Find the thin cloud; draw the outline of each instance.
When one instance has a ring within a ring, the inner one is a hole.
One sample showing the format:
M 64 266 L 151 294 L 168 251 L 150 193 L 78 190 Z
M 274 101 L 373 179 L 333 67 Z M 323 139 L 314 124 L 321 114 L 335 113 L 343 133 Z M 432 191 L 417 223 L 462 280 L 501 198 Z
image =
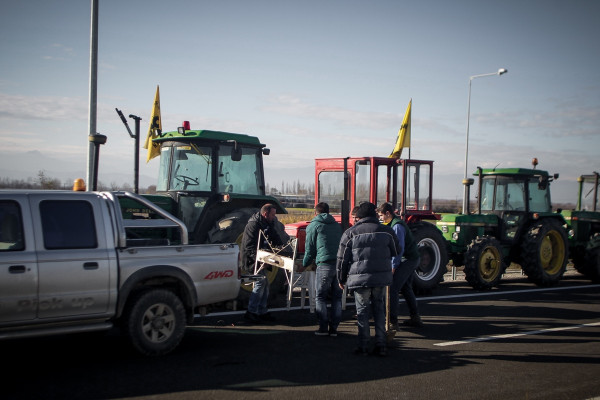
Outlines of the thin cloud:
M 270 100 L 268 105 L 264 107 L 263 110 L 280 114 L 302 118 L 308 118 L 331 121 L 339 125 L 371 129 L 387 129 L 401 124 L 403 116 L 391 113 L 375 112 L 367 112 L 359 111 L 332 106 L 327 106 L 316 104 L 309 104 L 296 97 L 288 95 L 280 95 Z
M 0 118 L 7 118 L 31 120 L 83 120 L 87 119 L 88 112 L 87 105 L 87 100 L 79 98 L 75 98 L 52 96 L 34 96 L 12 95 L 0 93 Z
M 521 111 L 513 113 L 496 113 L 482 114 L 472 117 L 472 121 L 479 123 L 484 123 L 493 126 L 501 127 L 506 130 L 526 131 L 540 133 L 542 136 L 556 138 L 563 137 L 582 137 L 597 136 L 600 123 L 600 109 L 571 104 L 565 107 L 561 107 L 555 110 L 540 112 L 533 112 Z
M 0 93 L 0 119 L 33 120 L 62 121 L 87 121 L 89 112 L 88 108 L 89 99 L 78 97 L 42 96 L 36 96 L 14 95 L 4 93 Z M 114 107 L 101 104 L 97 104 L 97 111 L 98 119 L 103 118 L 116 118 L 115 115 Z

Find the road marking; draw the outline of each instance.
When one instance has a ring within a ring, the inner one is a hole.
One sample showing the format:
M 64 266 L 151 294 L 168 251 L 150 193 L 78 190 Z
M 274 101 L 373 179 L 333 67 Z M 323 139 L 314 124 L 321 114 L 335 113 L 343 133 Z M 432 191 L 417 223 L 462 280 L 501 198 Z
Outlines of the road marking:
M 584 289 L 600 287 L 597 283 L 593 285 L 575 286 L 556 287 L 546 288 L 540 288 L 517 290 L 489 291 L 491 292 L 479 292 L 467 294 L 452 295 L 442 296 L 418 297 L 417 300 L 432 300 L 439 299 L 462 298 L 473 297 L 502 295 L 518 293 L 528 293 L 545 291 L 555 291 L 577 289 Z
M 497 335 L 489 336 L 457 341 L 437 343 L 433 345 L 442 347 L 449 346 L 478 342 L 490 341 L 494 340 L 518 337 L 522 336 L 531 335 L 541 334 L 551 332 L 562 331 L 576 329 L 585 327 L 600 326 L 600 322 L 591 323 L 553 328 L 540 330 L 525 332 L 511 334 Z
M 516 293 L 527 293 L 545 291 L 574 290 L 600 287 L 597 283 L 593 285 L 556 287 L 548 288 L 538 288 L 518 290 L 510 290 L 483 292 L 479 292 L 466 294 L 439 296 L 421 297 L 417 297 L 417 301 L 432 300 L 440 300 L 458 298 L 479 297 L 511 294 Z M 287 311 L 309 309 L 309 306 L 299 307 L 301 306 L 293 306 L 288 309 L 287 307 L 273 308 L 269 308 L 269 311 L 273 312 L 280 311 Z M 241 310 L 239 311 L 234 311 L 216 312 L 208 314 L 208 316 L 223 316 L 240 314 L 244 314 L 246 310 Z M 347 302 L 346 306 L 354 306 L 354 302 Z M 195 314 L 195 318 L 202 318 L 201 314 Z M 401 298 L 399 302 L 404 302 L 405 300 Z

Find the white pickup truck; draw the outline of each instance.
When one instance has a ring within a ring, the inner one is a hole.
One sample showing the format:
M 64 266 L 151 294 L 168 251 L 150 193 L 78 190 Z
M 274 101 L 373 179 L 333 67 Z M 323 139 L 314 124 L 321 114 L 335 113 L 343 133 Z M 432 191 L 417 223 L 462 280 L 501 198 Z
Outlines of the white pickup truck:
M 202 306 L 235 299 L 240 288 L 239 249 L 236 244 L 213 244 L 189 245 L 185 224 L 142 197 L 128 192 L 93 192 L 0 190 L 0 339 L 103 330 L 119 326 L 137 350 L 146 355 L 161 355 L 172 351 L 183 338 L 186 326 Z M 134 202 L 146 212 L 132 217 L 125 208 Z

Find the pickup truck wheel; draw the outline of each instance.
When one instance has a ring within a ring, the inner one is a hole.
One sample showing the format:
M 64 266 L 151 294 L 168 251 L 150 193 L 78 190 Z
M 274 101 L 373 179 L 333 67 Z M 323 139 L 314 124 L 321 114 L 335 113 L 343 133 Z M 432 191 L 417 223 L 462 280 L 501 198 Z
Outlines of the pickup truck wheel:
M 142 354 L 152 356 L 164 355 L 175 349 L 182 339 L 186 328 L 185 310 L 181 300 L 172 292 L 161 288 L 140 293 L 131 303 L 126 314 L 125 325 L 127 334 L 134 347 Z

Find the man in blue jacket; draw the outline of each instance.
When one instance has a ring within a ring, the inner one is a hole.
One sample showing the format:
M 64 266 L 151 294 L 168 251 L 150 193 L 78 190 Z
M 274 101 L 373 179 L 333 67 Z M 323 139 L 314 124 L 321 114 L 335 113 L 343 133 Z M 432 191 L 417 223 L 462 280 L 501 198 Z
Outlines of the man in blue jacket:
M 319 325 L 319 329 L 314 334 L 318 336 L 337 336 L 337 328 L 341 321 L 342 293 L 336 275 L 336 256 L 342 233 L 341 226 L 329 213 L 329 207 L 327 203 L 322 202 L 315 205 L 315 216 L 306 229 L 305 252 L 303 260 L 303 270 L 314 263 L 317 265 L 316 272 L 317 287 L 316 302 L 316 313 Z M 331 295 L 331 317 L 328 316 L 327 299 Z
M 336 267 L 341 289 L 345 287 L 354 291 L 358 323 L 358 346 L 355 350 L 355 354 L 366 355 L 370 339 L 369 312 L 370 306 L 375 324 L 375 347 L 373 354 L 386 356 L 385 301 L 385 290 L 392 282 L 391 259 L 399 253 L 400 249 L 398 238 L 391 228 L 380 223 L 377 217 L 376 206 L 371 203 L 364 203 L 359 206 L 356 215 L 360 219 L 351 227 L 343 233 L 338 250 Z
M 399 292 L 401 292 L 409 309 L 410 319 L 403 322 L 405 326 L 421 327 L 423 324 L 418 311 L 417 300 L 412 287 L 414 272 L 418 266 L 420 261 L 420 255 L 418 249 L 417 244 L 409 227 L 399 216 L 395 214 L 394 209 L 390 203 L 383 203 L 377 210 L 380 218 L 384 224 L 390 226 L 396 234 L 402 247 L 400 253 L 392 259 L 393 282 L 390 288 L 390 322 L 397 331 L 398 325 Z

